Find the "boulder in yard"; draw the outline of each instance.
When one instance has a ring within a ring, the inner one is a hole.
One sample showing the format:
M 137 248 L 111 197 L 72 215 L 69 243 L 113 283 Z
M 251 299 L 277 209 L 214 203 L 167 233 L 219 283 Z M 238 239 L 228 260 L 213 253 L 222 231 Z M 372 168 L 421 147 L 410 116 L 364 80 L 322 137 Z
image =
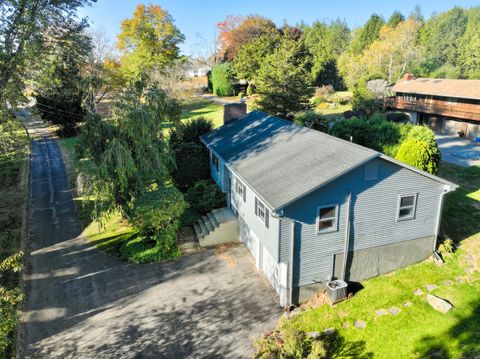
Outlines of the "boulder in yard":
M 453 308 L 453 305 L 444 299 L 441 298 L 430 294 L 428 294 L 426 300 L 427 298 L 427 301 L 434 309 L 443 313 L 447 313 L 449 310 Z

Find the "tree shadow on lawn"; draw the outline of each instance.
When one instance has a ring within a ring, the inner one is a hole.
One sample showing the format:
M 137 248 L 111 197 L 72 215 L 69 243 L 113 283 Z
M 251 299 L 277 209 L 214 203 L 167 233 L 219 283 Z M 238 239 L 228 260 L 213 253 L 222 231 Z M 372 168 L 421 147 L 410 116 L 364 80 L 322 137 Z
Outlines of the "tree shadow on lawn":
M 416 350 L 419 358 L 444 358 L 459 357 L 463 359 L 472 358 L 480 358 L 480 301 L 475 301 L 469 305 L 474 308 L 470 315 L 466 316 L 457 315 L 457 322 L 446 332 L 437 336 L 424 336 L 417 345 Z M 452 340 L 459 342 L 456 351 L 462 355 L 460 356 L 450 352 L 453 348 L 450 348 L 445 343 Z
M 323 337 L 324 345 L 326 351 L 325 356 L 327 358 L 353 358 L 364 359 L 373 358 L 373 353 L 369 352 L 366 352 L 366 345 L 365 341 L 347 342 L 336 330 L 334 333 L 328 334 Z

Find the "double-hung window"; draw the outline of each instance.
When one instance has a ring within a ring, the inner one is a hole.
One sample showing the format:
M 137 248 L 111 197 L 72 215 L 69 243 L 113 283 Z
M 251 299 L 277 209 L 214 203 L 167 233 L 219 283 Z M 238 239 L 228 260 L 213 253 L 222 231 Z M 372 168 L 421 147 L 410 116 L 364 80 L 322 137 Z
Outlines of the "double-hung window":
M 414 219 L 416 210 L 417 198 L 417 194 L 410 194 L 406 195 L 400 195 L 398 202 L 397 221 L 401 221 L 405 220 Z
M 236 186 L 236 191 L 238 195 L 242 198 L 245 203 L 246 201 L 246 188 L 245 184 L 243 184 L 237 177 L 235 182 Z
M 317 210 L 317 233 L 324 233 L 336 231 L 338 230 L 338 205 L 334 204 L 329 205 L 319 206 Z
M 269 210 L 262 201 L 261 201 L 257 198 L 255 198 L 255 213 L 258 218 L 264 223 L 267 228 L 269 227 L 269 219 L 270 213 L 269 215 Z
M 217 173 L 219 170 L 219 162 L 218 158 L 212 150 L 211 155 L 211 160 L 212 164 L 214 167 Z

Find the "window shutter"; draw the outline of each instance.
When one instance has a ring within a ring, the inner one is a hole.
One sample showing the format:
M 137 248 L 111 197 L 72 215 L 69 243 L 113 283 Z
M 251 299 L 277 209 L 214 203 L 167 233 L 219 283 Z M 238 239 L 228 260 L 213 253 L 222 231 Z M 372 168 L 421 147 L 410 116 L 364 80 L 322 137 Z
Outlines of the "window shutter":
M 243 201 L 246 202 L 246 185 L 243 184 Z
M 255 196 L 255 215 L 258 215 L 258 200 Z
M 265 207 L 265 224 L 266 228 L 269 228 L 269 209 Z

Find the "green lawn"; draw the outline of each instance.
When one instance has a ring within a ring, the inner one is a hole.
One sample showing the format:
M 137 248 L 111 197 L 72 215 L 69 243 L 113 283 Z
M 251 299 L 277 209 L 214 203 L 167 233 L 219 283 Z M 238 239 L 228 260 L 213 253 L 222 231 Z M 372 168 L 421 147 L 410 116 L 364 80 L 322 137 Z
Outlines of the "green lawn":
M 108 253 L 116 256 L 120 256 L 120 248 L 123 242 L 127 242 L 137 233 L 131 225 L 118 214 L 112 215 L 101 227 L 98 222 L 91 221 L 91 204 L 87 198 L 76 195 L 74 198 L 76 205 L 78 214 L 85 227 L 83 235 L 100 249 Z M 75 147 L 79 139 L 77 135 L 75 137 L 56 139 L 60 147 L 71 186 L 75 186 L 77 173 L 77 165 L 75 161 Z
M 478 271 L 470 275 L 465 272 L 467 264 L 465 258 L 467 254 L 473 256 L 476 262 L 477 269 L 480 268 L 480 198 L 478 190 L 480 186 L 480 168 L 463 168 L 443 163 L 440 175 L 462 185 L 457 192 L 447 195 L 442 228 L 451 238 L 464 239 L 460 250 L 446 258 L 446 263 L 440 267 L 433 264 L 430 260 L 363 282 L 363 288 L 352 298 L 333 307 L 326 305 L 306 311 L 296 316 L 292 320 L 281 322 L 280 327 L 285 326 L 308 332 L 335 328 L 343 342 L 339 344 L 342 348 L 356 350 L 355 356 L 372 353 L 375 358 L 480 358 L 480 275 Z M 426 302 L 425 295 L 415 297 L 413 293 L 418 287 L 425 291 L 426 284 L 435 284 L 440 286 L 431 293 L 450 301 L 456 307 L 446 314 L 435 311 Z M 391 315 L 377 316 L 375 311 L 379 309 L 388 309 L 394 305 L 402 311 L 396 316 Z M 366 329 L 360 329 L 353 325 L 356 320 L 366 321 Z M 464 277 L 465 283 L 458 283 L 456 277 Z M 406 301 L 413 303 L 410 308 L 403 307 Z M 451 280 L 453 285 L 446 285 L 442 282 Z
M 195 118 L 200 117 L 204 117 L 209 119 L 213 121 L 215 127 L 220 127 L 223 123 L 223 105 L 215 102 L 211 100 L 202 99 L 198 98 L 189 98 L 188 100 L 184 100 L 181 105 L 182 109 L 181 116 L 181 120 L 186 120 Z

